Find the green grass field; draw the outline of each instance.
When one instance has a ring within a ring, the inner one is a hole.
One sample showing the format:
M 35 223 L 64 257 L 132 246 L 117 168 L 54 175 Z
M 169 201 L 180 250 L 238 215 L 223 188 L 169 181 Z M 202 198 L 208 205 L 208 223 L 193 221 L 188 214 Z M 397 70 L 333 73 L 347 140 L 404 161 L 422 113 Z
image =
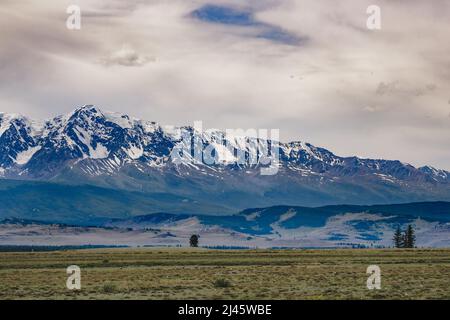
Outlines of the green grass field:
M 0 299 L 450 299 L 450 250 L 233 250 L 179 249 L 156 248 L 152 249 L 104 249 L 22 253 L 6 252 L 0 253 Z M 368 290 L 366 286 L 366 268 L 371 264 L 379 265 L 382 273 L 382 290 Z M 81 267 L 81 291 L 71 291 L 66 288 L 66 268 L 69 264 Z

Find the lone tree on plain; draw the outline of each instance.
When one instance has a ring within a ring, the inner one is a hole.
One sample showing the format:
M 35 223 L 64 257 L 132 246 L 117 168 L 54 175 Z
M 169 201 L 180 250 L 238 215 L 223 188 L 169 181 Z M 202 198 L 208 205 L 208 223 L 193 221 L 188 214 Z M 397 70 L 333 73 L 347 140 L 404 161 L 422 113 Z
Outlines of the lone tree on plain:
M 401 231 L 400 226 L 398 226 L 394 234 L 393 240 L 395 248 L 402 248 L 404 245 L 404 237 Z
M 190 246 L 193 247 L 198 247 L 199 240 L 199 236 L 197 235 L 192 235 L 190 238 Z

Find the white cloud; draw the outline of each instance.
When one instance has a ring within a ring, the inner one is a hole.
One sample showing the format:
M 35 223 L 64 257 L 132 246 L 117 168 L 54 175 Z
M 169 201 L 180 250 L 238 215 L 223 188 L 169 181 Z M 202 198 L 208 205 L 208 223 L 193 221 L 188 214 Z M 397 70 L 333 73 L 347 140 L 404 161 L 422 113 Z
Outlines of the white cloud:
M 127 66 L 142 66 L 151 61 L 155 61 L 155 59 L 150 57 L 141 55 L 132 48 L 127 45 L 123 45 L 121 49 L 113 52 L 107 56 L 100 59 L 100 62 L 106 66 L 116 65 Z

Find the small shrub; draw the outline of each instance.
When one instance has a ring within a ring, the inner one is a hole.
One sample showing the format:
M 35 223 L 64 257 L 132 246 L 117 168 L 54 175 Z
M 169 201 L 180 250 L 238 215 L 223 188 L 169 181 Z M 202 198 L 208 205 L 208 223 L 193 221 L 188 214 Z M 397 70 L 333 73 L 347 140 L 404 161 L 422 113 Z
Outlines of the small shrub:
M 102 290 L 105 293 L 112 293 L 116 291 L 117 291 L 117 287 L 116 284 L 108 282 L 103 285 Z
M 231 282 L 229 280 L 225 279 L 218 279 L 213 283 L 214 287 L 219 288 L 227 288 L 231 287 Z

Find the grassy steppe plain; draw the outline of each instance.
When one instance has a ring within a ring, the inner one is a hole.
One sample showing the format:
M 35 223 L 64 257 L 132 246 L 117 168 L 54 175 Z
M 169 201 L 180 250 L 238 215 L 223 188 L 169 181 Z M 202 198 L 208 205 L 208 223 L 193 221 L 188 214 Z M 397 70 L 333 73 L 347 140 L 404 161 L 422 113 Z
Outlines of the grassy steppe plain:
M 153 249 L 104 249 L 22 253 L 0 252 L 0 299 L 450 299 L 450 249 L 438 250 L 415 249 L 411 250 L 225 250 L 151 248 Z M 77 265 L 81 268 L 82 288 L 79 292 L 66 289 L 66 268 L 70 265 Z M 366 268 L 373 263 L 380 266 L 382 274 L 382 290 L 368 290 L 366 286 L 367 277 Z

